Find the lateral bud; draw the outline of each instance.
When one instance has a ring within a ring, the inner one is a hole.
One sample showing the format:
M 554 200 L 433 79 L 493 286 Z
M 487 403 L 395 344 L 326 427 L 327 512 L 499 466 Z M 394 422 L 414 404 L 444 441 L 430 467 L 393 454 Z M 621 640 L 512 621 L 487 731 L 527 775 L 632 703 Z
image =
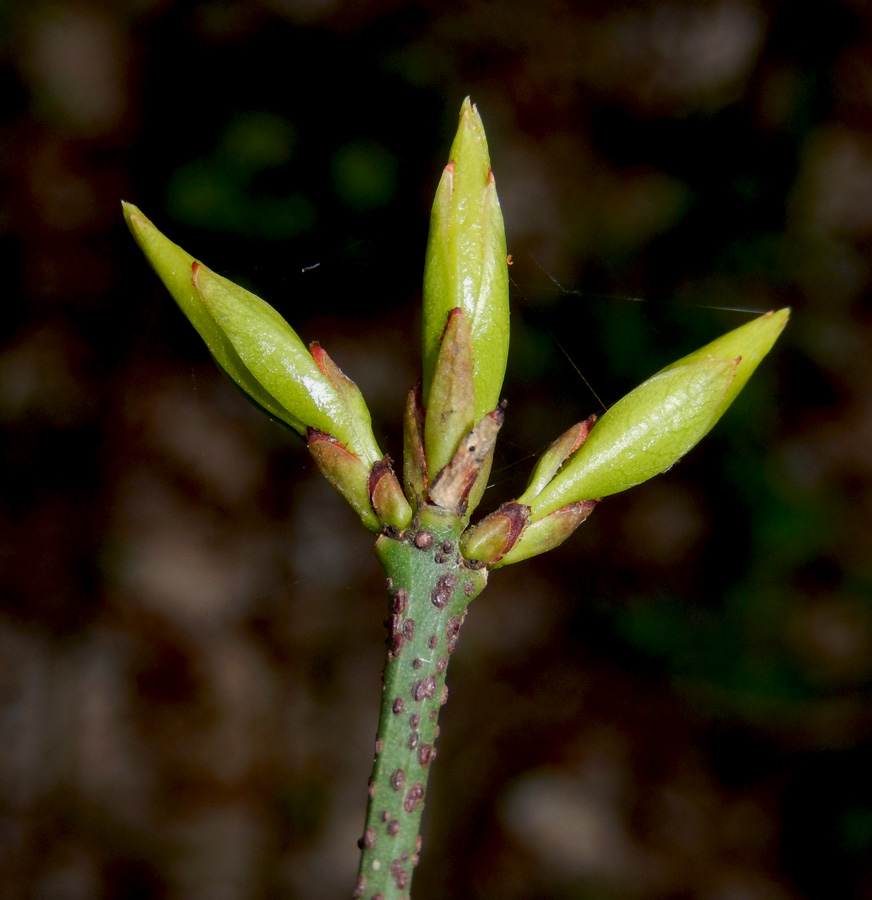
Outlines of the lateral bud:
M 429 483 L 424 446 L 424 412 L 421 397 L 421 384 L 419 381 L 409 392 L 404 413 L 404 439 L 403 474 L 406 496 L 416 509 L 421 506 Z
M 770 349 L 787 323 L 790 311 L 784 309 L 758 317 L 661 370 L 610 407 L 583 444 L 536 497 L 523 496 L 519 499 L 531 504 L 533 520 L 539 520 L 573 502 L 604 497 L 625 490 L 669 469 L 703 438 L 726 410 Z
M 348 420 L 355 436 L 355 445 L 366 446 L 372 433 L 371 415 L 362 393 L 356 383 L 345 374 L 318 341 L 309 343 L 309 351 L 317 367 L 327 378 L 338 394 L 346 410 Z M 379 450 L 372 441 L 372 452 Z
M 529 504 L 548 484 L 553 478 L 567 459 L 584 443 L 597 418 L 594 414 L 586 419 L 572 426 L 551 444 L 536 464 L 528 485 L 526 489 L 519 499 L 519 502 Z
M 515 545 L 527 526 L 530 518 L 530 507 L 514 501 L 504 504 L 480 522 L 466 531 L 461 539 L 461 549 L 465 558 L 493 565 L 499 562 Z
M 457 307 L 449 312 L 441 340 L 434 373 L 426 403 L 424 434 L 428 473 L 431 479 L 449 463 L 463 438 L 473 428 L 475 408 L 472 349 L 469 326 L 463 310 Z
M 403 493 L 402 487 L 393 471 L 390 457 L 386 456 L 374 465 L 368 479 L 368 489 L 371 506 L 382 525 L 402 530 L 410 524 L 412 517 L 412 510 Z
M 429 496 L 432 503 L 444 509 L 452 510 L 462 518 L 469 512 L 469 497 L 474 484 L 491 458 L 496 438 L 505 418 L 505 400 L 496 409 L 484 416 L 462 441 L 448 464 L 440 471 L 430 487 Z
M 569 504 L 536 521 L 530 522 L 512 548 L 498 560 L 491 564 L 491 569 L 518 562 L 551 550 L 563 543 L 592 512 L 599 500 L 588 500 Z
M 367 528 L 375 533 L 381 531 L 382 526 L 371 505 L 369 487 L 370 469 L 338 440 L 324 432 L 311 428 L 307 432 L 307 442 L 308 448 L 320 471 L 332 486 L 337 489 L 353 508 Z
M 309 427 L 333 435 L 365 464 L 372 466 L 382 455 L 372 433 L 370 415 L 360 391 L 315 343 L 316 359 L 285 319 L 264 300 L 206 267 L 163 235 L 134 205 L 123 203 L 124 216 L 135 240 L 179 306 L 205 342 L 217 365 L 257 407 L 306 438 Z

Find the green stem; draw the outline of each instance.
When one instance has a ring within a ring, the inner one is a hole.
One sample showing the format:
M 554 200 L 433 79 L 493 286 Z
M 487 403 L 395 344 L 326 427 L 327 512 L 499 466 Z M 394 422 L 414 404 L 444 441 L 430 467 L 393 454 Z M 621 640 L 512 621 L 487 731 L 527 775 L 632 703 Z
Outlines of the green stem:
M 413 872 L 421 848 L 420 827 L 430 768 L 435 757 L 439 710 L 447 698 L 445 675 L 468 604 L 486 585 L 486 571 L 468 568 L 459 551 L 460 520 L 436 507 L 424 507 L 414 525 L 399 538 L 381 537 L 375 548 L 388 576 L 389 607 L 387 660 L 364 835 L 360 840 L 361 860 L 354 897 L 363 900 L 409 900 Z

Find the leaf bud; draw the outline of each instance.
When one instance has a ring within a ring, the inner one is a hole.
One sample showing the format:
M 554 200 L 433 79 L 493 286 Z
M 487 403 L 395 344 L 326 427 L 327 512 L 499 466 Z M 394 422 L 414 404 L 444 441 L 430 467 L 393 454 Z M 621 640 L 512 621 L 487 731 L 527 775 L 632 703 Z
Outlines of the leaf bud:
M 374 465 L 369 476 L 368 487 L 371 505 L 381 524 L 401 531 L 409 525 L 413 515 L 411 507 L 393 470 L 390 458 L 386 457 Z
M 534 496 L 530 488 L 518 500 L 530 504 L 534 522 L 570 503 L 599 498 L 625 490 L 666 470 L 687 453 L 713 426 L 736 396 L 784 328 L 790 311 L 786 309 L 757 318 L 665 368 L 613 405 L 591 431 L 589 437 L 548 484 Z
M 461 539 L 461 551 L 468 560 L 476 560 L 492 566 L 505 556 L 515 545 L 528 523 L 530 516 L 530 508 L 516 502 L 510 502 L 503 505 L 480 522 L 465 531 Z
M 538 461 L 523 496 L 529 502 L 540 493 L 551 481 L 564 462 L 583 444 L 596 420 L 596 416 L 592 415 L 585 420 L 572 426 L 562 435 L 554 441 Z
M 490 565 L 494 568 L 518 562 L 551 550 L 563 543 L 592 512 L 598 501 L 590 500 L 569 504 L 535 521 L 531 521 L 515 543 L 504 555 Z
M 359 390 L 317 344 L 315 358 L 280 314 L 262 299 L 207 268 L 165 237 L 134 205 L 123 203 L 124 215 L 134 238 L 180 308 L 204 340 L 217 364 L 255 404 L 305 437 L 309 428 L 331 435 L 369 467 L 382 457 L 372 432 L 369 412 Z
M 423 333 L 423 396 L 427 404 L 436 373 L 440 344 L 450 310 L 458 307 L 463 310 L 471 339 L 473 364 L 474 422 L 496 407 L 499 400 L 507 361 L 509 336 L 508 272 L 504 225 L 490 162 L 485 132 L 476 108 L 467 97 L 462 106 L 458 130 L 450 151 L 450 160 L 442 175 L 433 205 L 425 263 Z
M 365 526 L 373 532 L 381 532 L 382 524 L 373 509 L 370 498 L 370 468 L 332 436 L 315 429 L 310 429 L 307 436 L 308 448 L 321 473 L 334 488 L 340 492 L 356 512 Z
M 450 311 L 440 344 L 435 373 L 425 413 L 424 440 L 428 477 L 432 482 L 454 455 L 463 437 L 467 435 L 474 425 L 473 380 L 472 351 L 467 323 L 463 310 L 458 307 Z
M 421 385 L 419 381 L 409 392 L 404 413 L 403 478 L 407 497 L 416 510 L 421 506 L 429 483 L 424 446 L 424 413 L 421 398 Z

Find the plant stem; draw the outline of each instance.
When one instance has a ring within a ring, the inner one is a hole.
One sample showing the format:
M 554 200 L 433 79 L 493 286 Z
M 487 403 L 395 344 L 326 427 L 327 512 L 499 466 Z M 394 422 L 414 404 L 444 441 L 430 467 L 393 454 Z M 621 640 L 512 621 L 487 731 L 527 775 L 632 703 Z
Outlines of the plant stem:
M 413 526 L 397 538 L 382 536 L 375 548 L 388 576 L 389 605 L 387 658 L 383 678 L 383 691 L 364 835 L 360 840 L 361 860 L 354 897 L 362 900 L 409 900 L 412 876 L 421 847 L 420 826 L 431 763 L 435 757 L 439 710 L 446 700 L 445 674 L 469 603 L 486 585 L 486 569 L 469 569 L 459 552 L 460 519 L 433 506 L 423 507 Z

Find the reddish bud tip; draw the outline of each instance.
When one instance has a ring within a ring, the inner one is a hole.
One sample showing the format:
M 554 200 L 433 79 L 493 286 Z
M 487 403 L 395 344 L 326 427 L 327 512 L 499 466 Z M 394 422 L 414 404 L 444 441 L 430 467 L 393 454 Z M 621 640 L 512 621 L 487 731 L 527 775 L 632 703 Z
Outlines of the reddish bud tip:
M 309 350 L 316 364 L 321 372 L 330 379 L 330 373 L 325 362 L 326 353 L 318 341 L 314 341 L 309 344 Z

